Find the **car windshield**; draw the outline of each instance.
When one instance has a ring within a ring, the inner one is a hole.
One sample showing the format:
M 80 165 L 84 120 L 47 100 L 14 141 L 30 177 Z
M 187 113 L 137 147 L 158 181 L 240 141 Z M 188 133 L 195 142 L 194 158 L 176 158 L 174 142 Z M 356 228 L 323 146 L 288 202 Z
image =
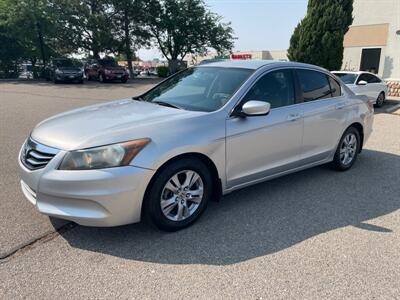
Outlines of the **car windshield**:
M 58 60 L 54 61 L 54 64 L 58 67 L 74 67 L 75 65 L 73 61 L 65 59 L 61 60 Z
M 157 103 L 189 110 L 209 112 L 217 110 L 226 104 L 233 95 L 251 74 L 254 70 L 239 68 L 202 67 L 190 68 L 177 74 L 163 82 L 142 96 L 140 100 Z
M 98 62 L 101 63 L 99 64 L 105 67 L 115 67 L 119 65 L 113 60 L 102 60 Z
M 357 76 L 357 74 L 349 73 L 332 73 L 341 79 L 345 84 L 354 84 L 356 80 Z

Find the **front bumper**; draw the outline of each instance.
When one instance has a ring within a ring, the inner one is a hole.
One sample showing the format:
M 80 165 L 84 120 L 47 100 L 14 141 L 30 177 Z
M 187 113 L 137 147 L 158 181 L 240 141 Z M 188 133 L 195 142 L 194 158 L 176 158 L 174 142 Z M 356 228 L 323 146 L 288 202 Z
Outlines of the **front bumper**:
M 121 74 L 107 73 L 109 74 L 105 74 L 105 79 L 108 80 L 126 80 L 128 79 L 128 75 L 126 74 Z
M 62 81 L 79 81 L 83 80 L 83 74 L 74 73 L 70 74 L 66 73 L 62 73 L 64 74 L 56 74 L 55 76 L 57 80 Z
M 19 166 L 22 190 L 27 199 L 43 214 L 73 221 L 79 224 L 89 226 L 115 226 L 133 223 L 140 221 L 142 203 L 145 191 L 154 171 L 131 166 L 113 168 L 97 170 L 73 171 L 67 171 L 57 170 L 57 166 L 66 152 L 60 151 L 45 168 L 37 170 L 30 170 L 25 167 L 19 158 Z

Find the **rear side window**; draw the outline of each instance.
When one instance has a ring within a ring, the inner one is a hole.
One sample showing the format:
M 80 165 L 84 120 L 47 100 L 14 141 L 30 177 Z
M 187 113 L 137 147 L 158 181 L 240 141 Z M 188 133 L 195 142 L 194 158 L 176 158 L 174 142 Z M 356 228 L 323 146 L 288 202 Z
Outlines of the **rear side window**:
M 379 78 L 373 75 L 369 75 L 371 76 L 369 83 L 380 83 L 381 81 Z
M 337 81 L 332 78 L 333 77 L 328 76 L 329 80 L 330 87 L 331 89 L 332 97 L 337 97 L 341 96 L 341 88 Z
M 307 102 L 332 97 L 330 85 L 326 74 L 317 71 L 298 69 L 297 71 L 300 87 L 302 91 L 302 97 L 304 102 Z

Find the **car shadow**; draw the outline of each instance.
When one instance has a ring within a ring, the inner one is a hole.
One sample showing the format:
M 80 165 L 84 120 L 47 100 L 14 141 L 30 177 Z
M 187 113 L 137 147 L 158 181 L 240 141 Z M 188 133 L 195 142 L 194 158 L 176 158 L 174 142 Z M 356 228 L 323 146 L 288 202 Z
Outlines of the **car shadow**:
M 212 202 L 200 220 L 190 228 L 174 233 L 163 233 L 146 224 L 137 224 L 112 228 L 94 228 L 78 226 L 61 234 L 72 247 L 132 260 L 168 264 L 192 264 L 225 265 L 237 263 L 283 250 L 316 236 L 345 226 L 353 226 L 360 230 L 372 231 L 377 234 L 391 234 L 392 230 L 375 224 L 370 220 L 392 213 L 400 208 L 400 156 L 392 154 L 368 150 L 364 150 L 356 164 L 348 172 L 335 172 L 327 166 L 321 166 L 263 183 L 234 192 L 222 198 L 221 202 Z

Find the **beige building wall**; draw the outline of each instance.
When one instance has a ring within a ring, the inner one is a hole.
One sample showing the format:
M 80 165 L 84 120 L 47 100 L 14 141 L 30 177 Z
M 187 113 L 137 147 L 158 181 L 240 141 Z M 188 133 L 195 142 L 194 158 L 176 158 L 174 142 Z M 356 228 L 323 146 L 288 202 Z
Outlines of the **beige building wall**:
M 381 48 L 381 54 L 378 74 L 385 79 L 391 79 L 400 80 L 400 35 L 395 34 L 400 28 L 400 0 L 355 0 L 353 13 L 354 17 L 353 23 L 345 37 L 344 46 L 344 52 L 343 69 L 350 70 L 359 70 L 361 62 L 361 58 L 362 50 L 368 48 Z

